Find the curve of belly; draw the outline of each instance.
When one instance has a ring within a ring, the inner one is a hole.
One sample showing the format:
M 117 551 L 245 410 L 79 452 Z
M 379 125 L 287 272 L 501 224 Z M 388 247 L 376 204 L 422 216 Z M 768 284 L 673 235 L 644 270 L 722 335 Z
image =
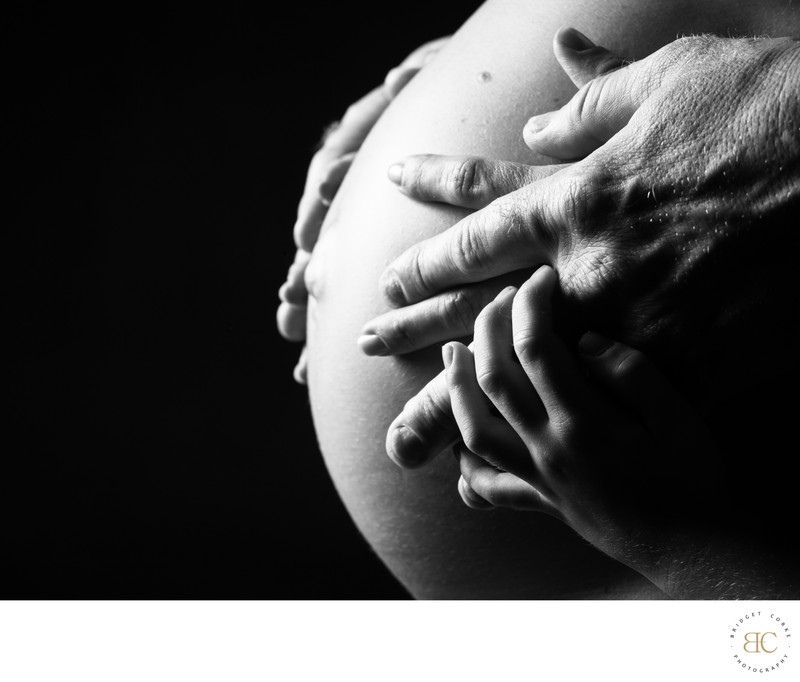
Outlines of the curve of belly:
M 711 9 L 727 3 L 709 3 L 706 17 L 681 26 L 682 3 L 643 3 L 585 2 L 534 3 L 517 0 L 489 0 L 456 34 L 444 51 L 401 93 L 367 139 L 330 210 L 312 264 L 314 282 L 308 320 L 309 388 L 315 431 L 332 480 L 357 527 L 390 570 L 415 598 L 477 599 L 604 598 L 658 598 L 660 594 L 649 582 L 594 550 L 567 527 L 543 515 L 500 510 L 477 512 L 464 507 L 455 488 L 459 471 L 453 456 L 441 455 L 430 466 L 411 471 L 399 469 L 384 454 L 386 428 L 405 402 L 442 368 L 439 347 L 400 358 L 367 358 L 355 344 L 364 322 L 387 309 L 376 286 L 383 267 L 409 245 L 450 226 L 463 214 L 451 208 L 416 203 L 398 193 L 385 176 L 388 165 L 410 153 L 472 154 L 539 163 L 522 144 L 521 128 L 530 115 L 558 107 L 575 91 L 552 57 L 551 40 L 559 25 L 574 25 L 609 47 L 629 56 L 645 55 L 682 32 L 725 29 L 734 20 L 728 12 L 724 23 Z

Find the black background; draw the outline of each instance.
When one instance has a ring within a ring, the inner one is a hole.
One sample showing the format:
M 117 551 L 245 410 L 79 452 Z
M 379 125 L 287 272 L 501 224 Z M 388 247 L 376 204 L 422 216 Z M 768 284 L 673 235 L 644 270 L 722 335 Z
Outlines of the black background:
M 277 291 L 295 252 L 291 232 L 308 162 L 323 129 L 417 45 L 453 31 L 479 3 L 450 7 L 415 1 L 393 7 L 330 3 L 180 5 L 131 3 L 8 5 L 2 22 L 5 198 L 3 210 L 6 272 L 10 273 L 5 318 L 9 375 L 9 423 L 0 472 L 0 594 L 1 598 L 404 599 L 409 597 L 367 547 L 335 493 L 315 442 L 306 391 L 290 378 L 300 348 L 281 339 L 276 330 Z

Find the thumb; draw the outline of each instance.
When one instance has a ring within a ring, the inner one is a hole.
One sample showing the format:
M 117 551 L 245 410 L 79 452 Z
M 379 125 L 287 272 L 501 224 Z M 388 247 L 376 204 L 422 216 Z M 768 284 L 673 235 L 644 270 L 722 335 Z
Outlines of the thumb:
M 646 59 L 603 74 L 589 81 L 561 109 L 532 117 L 524 127 L 523 136 L 526 143 L 533 150 L 544 155 L 564 160 L 580 159 L 584 157 L 602 145 L 625 126 L 636 111 L 659 85 L 663 76 L 663 70 L 656 68 Z
M 581 88 L 596 77 L 620 68 L 624 63 L 620 57 L 605 48 L 596 45 L 582 33 L 573 28 L 561 28 L 556 34 L 553 41 L 554 54 L 562 68 L 572 81 L 576 87 Z

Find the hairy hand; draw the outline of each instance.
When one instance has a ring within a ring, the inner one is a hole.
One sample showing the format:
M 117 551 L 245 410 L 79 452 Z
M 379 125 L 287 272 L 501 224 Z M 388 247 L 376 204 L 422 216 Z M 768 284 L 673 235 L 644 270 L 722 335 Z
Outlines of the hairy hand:
M 399 309 L 381 317 L 381 332 L 424 338 L 423 321 L 404 308 L 449 291 L 514 271 L 550 263 L 559 273 L 560 290 L 556 306 L 561 333 L 574 340 L 589 327 L 647 352 L 696 403 L 713 403 L 759 377 L 782 369 L 791 358 L 773 349 L 784 347 L 798 332 L 790 311 L 794 298 L 792 269 L 797 243 L 793 217 L 800 199 L 800 47 L 789 39 L 739 39 L 699 36 L 677 40 L 645 59 L 591 79 L 561 110 L 532 118 L 524 132 L 527 143 L 537 151 L 568 162 L 557 172 L 492 200 L 447 231 L 408 250 L 386 269 L 382 282 L 387 297 Z M 453 440 L 448 402 L 430 394 L 414 399 L 393 426 L 405 426 L 403 441 L 390 431 L 388 445 L 402 462 L 404 442 L 416 442 L 412 462 L 419 464 Z M 476 189 L 451 171 L 461 161 L 415 156 L 402 169 L 399 186 L 411 195 L 426 199 L 475 198 Z M 484 173 L 473 174 L 478 188 L 493 186 Z

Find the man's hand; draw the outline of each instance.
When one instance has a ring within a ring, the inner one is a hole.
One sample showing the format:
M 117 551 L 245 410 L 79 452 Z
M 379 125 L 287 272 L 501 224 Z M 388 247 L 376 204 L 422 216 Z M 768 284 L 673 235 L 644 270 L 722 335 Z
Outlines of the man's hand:
M 791 358 L 770 349 L 796 336 L 792 267 L 797 241 L 794 228 L 800 188 L 800 47 L 789 39 L 736 39 L 701 36 L 677 40 L 647 58 L 591 80 L 561 110 L 531 119 L 525 131 L 526 142 L 537 151 L 566 161 L 580 159 L 554 173 L 492 201 L 445 232 L 408 250 L 387 268 L 381 282 L 387 297 L 399 309 L 366 326 L 373 334 L 431 338 L 404 306 L 417 306 L 428 298 L 516 270 L 550 264 L 559 272 L 560 292 L 556 311 L 565 337 L 574 339 L 589 327 L 649 353 L 676 384 L 698 401 L 722 398 L 754 377 L 782 369 Z M 419 465 L 454 439 L 448 403 L 420 395 L 413 399 L 388 434 L 387 446 L 401 463 L 405 446 L 393 429 L 401 425 L 422 443 L 408 460 Z M 400 187 L 411 195 L 469 205 L 476 193 L 469 183 L 447 184 L 457 160 L 415 157 L 400 172 Z M 478 174 L 479 186 L 491 186 L 492 180 Z

